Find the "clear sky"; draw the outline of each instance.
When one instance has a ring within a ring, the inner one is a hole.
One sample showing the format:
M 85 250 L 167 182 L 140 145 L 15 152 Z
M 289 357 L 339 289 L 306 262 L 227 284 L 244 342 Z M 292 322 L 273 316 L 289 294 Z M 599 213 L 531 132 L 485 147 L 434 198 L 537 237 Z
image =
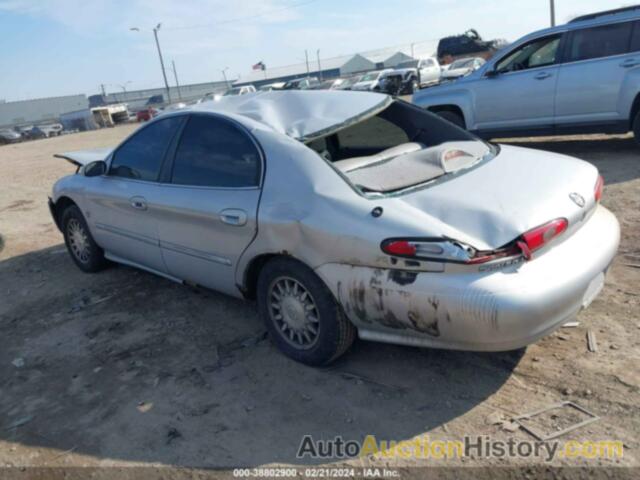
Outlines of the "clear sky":
M 227 74 L 231 79 L 251 70 L 251 65 L 261 60 L 269 67 L 301 63 L 307 48 L 314 59 L 317 48 L 325 57 L 437 39 L 443 36 L 475 28 L 485 39 L 500 38 L 514 40 L 525 34 L 549 26 L 549 0 L 192 0 L 0 0 L 0 28 L 2 43 L 0 50 L 0 99 L 13 100 L 80 93 L 93 94 L 99 92 L 100 84 L 105 83 L 108 91 L 120 91 L 123 83 L 129 90 L 162 86 L 162 78 L 151 29 L 162 21 L 159 37 L 166 63 L 175 60 L 181 84 L 222 80 L 222 68 L 229 67 Z M 575 15 L 622 6 L 631 2 L 612 0 L 555 0 L 557 23 L 564 23 Z M 129 27 L 140 27 L 140 32 L 129 31 Z

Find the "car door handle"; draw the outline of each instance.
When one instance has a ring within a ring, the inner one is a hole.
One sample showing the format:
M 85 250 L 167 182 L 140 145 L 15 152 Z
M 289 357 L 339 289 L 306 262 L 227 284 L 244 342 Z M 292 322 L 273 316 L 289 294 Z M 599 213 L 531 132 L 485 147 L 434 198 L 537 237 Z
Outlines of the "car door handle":
M 131 207 L 132 207 L 138 210 L 147 210 L 147 205 L 146 200 L 144 197 L 138 196 L 134 196 L 129 199 Z
M 552 74 L 548 72 L 540 72 L 533 77 L 538 80 L 543 80 L 552 76 Z
M 244 226 L 247 222 L 247 214 L 244 210 L 232 208 L 228 208 L 220 212 L 220 218 L 223 223 L 234 226 Z
M 619 64 L 621 65 L 620 66 L 624 68 L 628 68 L 640 65 L 640 61 L 638 59 L 632 58 L 633 59 L 628 59 Z

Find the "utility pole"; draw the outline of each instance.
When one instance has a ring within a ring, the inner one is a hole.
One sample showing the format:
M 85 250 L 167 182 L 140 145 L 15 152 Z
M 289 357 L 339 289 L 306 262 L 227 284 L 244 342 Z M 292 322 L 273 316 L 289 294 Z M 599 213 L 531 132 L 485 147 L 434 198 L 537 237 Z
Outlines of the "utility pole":
M 164 64 L 158 37 L 158 32 L 161 27 L 161 23 L 159 23 L 153 30 L 154 35 L 157 48 L 161 66 L 164 81 L 168 99 L 168 102 L 170 105 L 171 101 L 170 89 L 167 78 Z
M 319 75 L 320 78 L 319 79 L 321 82 L 323 79 L 322 70 L 320 60 L 320 50 L 318 49 L 316 53 L 317 53 L 317 59 Z
M 105 86 L 106 85 L 102 84 L 100 85 L 101 89 L 103 98 L 104 97 L 106 97 Z
M 555 18 L 555 0 L 550 0 L 550 11 L 551 27 L 555 27 L 556 23 Z
M 158 38 L 158 32 L 161 27 L 161 23 L 158 23 L 156 27 L 153 30 L 156 45 L 160 61 L 164 82 L 167 94 L 168 103 L 171 103 L 171 99 L 170 90 L 167 78 L 164 64 L 160 46 Z M 132 31 L 141 32 L 140 28 L 136 27 L 130 27 L 130 30 Z
M 226 74 L 226 70 L 230 67 L 226 67 L 222 70 L 222 74 L 224 79 L 225 85 L 227 89 L 230 89 L 229 83 Z
M 309 51 L 305 50 L 305 57 L 307 73 L 307 77 L 309 77 L 310 73 L 309 65 L 308 52 Z
M 181 95 L 180 85 L 178 80 L 177 71 L 176 69 L 174 60 L 172 60 L 172 68 L 174 75 L 178 92 L 178 96 L 180 101 L 182 100 Z

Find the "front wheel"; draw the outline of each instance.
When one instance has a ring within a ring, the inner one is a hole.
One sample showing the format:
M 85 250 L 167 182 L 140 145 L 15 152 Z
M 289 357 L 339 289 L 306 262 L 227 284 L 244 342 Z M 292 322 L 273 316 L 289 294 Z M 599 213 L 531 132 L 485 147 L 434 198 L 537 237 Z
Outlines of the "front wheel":
M 65 243 L 70 254 L 75 264 L 83 271 L 89 273 L 97 272 L 105 267 L 107 262 L 104 256 L 104 252 L 95 242 L 90 232 L 86 222 L 80 210 L 77 206 L 73 205 L 68 207 L 63 211 L 61 221 Z
M 259 312 L 276 346 L 285 354 L 295 360 L 313 366 L 323 366 L 333 361 L 347 351 L 355 338 L 356 330 L 346 317 L 330 291 L 311 269 L 293 259 L 277 258 L 267 263 L 260 273 L 257 288 L 257 296 Z

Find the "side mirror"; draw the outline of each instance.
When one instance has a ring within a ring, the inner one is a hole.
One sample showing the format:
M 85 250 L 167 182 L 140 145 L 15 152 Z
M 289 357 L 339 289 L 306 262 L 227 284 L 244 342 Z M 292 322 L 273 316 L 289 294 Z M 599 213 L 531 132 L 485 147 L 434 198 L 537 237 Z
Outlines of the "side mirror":
M 494 78 L 500 75 L 500 72 L 494 67 L 486 72 L 485 76 L 488 78 Z
M 100 176 L 105 174 L 107 170 L 107 166 L 106 162 L 102 161 L 96 161 L 89 163 L 84 167 L 83 172 L 84 176 L 89 177 L 93 177 Z

